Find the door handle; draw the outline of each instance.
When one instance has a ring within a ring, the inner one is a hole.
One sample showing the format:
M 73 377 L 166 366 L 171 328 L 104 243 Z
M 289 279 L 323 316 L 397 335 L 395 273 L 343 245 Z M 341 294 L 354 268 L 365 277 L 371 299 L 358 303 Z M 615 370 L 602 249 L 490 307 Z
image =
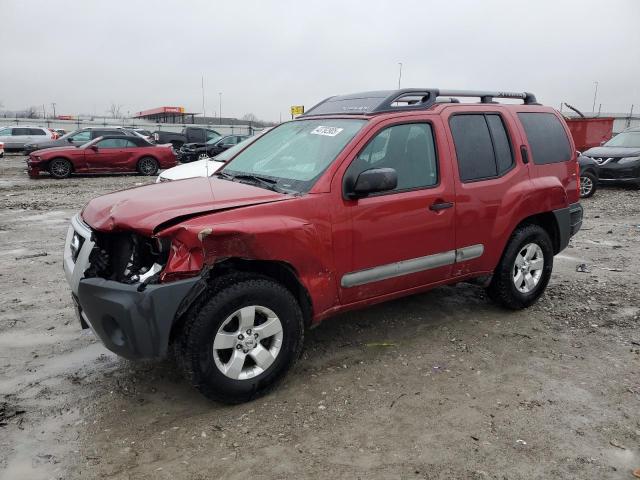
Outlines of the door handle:
M 435 202 L 429 206 L 429 209 L 433 211 L 439 211 L 453 207 L 454 203 L 452 202 L 437 201 Z

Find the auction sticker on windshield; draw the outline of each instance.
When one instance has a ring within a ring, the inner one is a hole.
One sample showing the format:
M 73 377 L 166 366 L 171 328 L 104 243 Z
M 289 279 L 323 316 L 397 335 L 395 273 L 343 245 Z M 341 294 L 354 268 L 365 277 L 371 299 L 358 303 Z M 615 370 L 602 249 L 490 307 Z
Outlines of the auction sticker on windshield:
M 323 126 L 318 126 L 313 130 L 309 133 L 313 134 L 333 137 L 337 135 L 344 130 L 343 129 L 343 128 Z

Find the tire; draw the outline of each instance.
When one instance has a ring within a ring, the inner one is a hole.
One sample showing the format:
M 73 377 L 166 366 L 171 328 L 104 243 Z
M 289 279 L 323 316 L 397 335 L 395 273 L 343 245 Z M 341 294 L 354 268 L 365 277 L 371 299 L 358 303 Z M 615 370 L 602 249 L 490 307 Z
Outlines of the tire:
M 221 282 L 223 286 L 208 299 L 200 302 L 190 311 L 174 343 L 176 360 L 187 380 L 207 398 L 227 404 L 235 404 L 249 401 L 265 394 L 277 385 L 298 358 L 302 348 L 304 335 L 303 316 L 300 306 L 290 291 L 280 284 L 268 278 L 245 276 L 233 281 Z
M 494 301 L 504 307 L 515 310 L 525 308 L 533 304 L 542 295 L 549 281 L 553 267 L 553 249 L 550 237 L 542 227 L 534 224 L 529 224 L 518 227 L 511 236 L 500 261 L 494 272 L 491 282 L 487 290 L 488 296 Z M 542 265 L 537 261 L 542 257 Z M 518 269 L 522 276 L 518 277 Z M 534 268 L 541 265 L 540 269 Z M 528 254 L 532 256 L 527 259 Z
M 157 174 L 159 166 L 157 160 L 151 157 L 142 157 L 138 162 L 137 166 L 137 170 L 140 174 L 148 176 L 152 176 Z
M 598 179 L 593 173 L 589 172 L 584 172 L 580 177 L 580 198 L 588 198 L 594 195 L 597 189 L 597 183 Z
M 63 158 L 55 158 L 48 164 L 48 169 L 52 177 L 59 179 L 68 178 L 71 174 L 73 170 L 72 164 L 67 160 Z

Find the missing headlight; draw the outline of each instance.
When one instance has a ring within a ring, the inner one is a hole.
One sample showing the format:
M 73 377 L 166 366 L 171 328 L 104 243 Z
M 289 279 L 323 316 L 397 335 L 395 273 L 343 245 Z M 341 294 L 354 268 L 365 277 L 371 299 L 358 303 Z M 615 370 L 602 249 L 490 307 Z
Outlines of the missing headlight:
M 141 282 L 154 283 L 155 278 L 166 264 L 170 247 L 170 240 L 168 246 L 166 240 L 154 239 L 131 233 L 96 233 L 96 245 L 91 253 L 90 260 L 91 265 L 85 274 L 89 277 L 93 276 L 130 284 Z

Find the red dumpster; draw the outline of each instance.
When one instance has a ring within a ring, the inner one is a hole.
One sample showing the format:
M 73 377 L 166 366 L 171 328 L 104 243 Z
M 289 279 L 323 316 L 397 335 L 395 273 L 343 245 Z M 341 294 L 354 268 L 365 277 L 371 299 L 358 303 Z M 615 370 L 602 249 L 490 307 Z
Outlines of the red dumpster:
M 596 118 L 566 118 L 566 121 L 573 137 L 577 150 L 582 151 L 586 150 L 591 147 L 598 146 L 612 137 L 614 117 L 598 117 Z

